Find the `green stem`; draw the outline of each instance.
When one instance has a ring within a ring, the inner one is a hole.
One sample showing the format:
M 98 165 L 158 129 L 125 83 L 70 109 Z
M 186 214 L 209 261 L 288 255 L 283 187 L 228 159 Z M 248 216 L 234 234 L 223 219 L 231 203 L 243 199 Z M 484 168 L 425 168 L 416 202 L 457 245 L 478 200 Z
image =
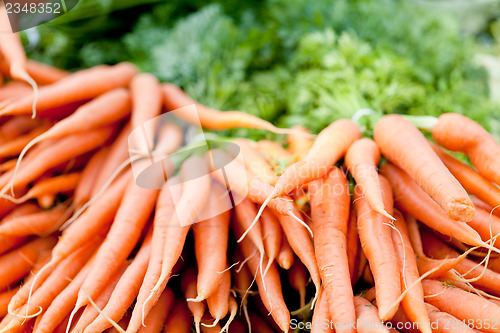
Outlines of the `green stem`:
M 409 121 L 418 128 L 425 131 L 431 132 L 433 128 L 436 124 L 438 120 L 438 118 L 431 116 L 418 116 L 402 115 L 405 119 Z

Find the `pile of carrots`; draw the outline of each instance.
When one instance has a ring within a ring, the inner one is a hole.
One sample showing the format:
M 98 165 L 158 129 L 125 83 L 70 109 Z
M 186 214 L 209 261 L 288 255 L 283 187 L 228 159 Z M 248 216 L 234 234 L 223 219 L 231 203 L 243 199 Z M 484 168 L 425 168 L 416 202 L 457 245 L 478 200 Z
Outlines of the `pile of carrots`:
M 177 85 L 160 83 L 153 75 L 138 72 L 131 63 L 101 66 L 70 73 L 8 54 L 7 42 L 0 39 L 1 67 L 5 81 L 0 87 L 0 319 L 0 332 L 205 332 L 288 332 L 302 326 L 312 332 L 363 333 L 386 332 L 500 332 L 500 247 L 496 242 L 500 229 L 500 145 L 477 123 L 457 113 L 443 114 L 430 125 L 433 143 L 405 116 L 391 115 L 378 119 L 371 139 L 364 137 L 359 125 L 345 118 L 334 122 L 315 136 L 300 126 L 285 130 L 244 112 L 215 110 L 191 100 Z M 161 123 L 154 134 L 130 150 L 130 133 L 163 113 L 195 104 L 197 115 L 181 110 L 175 114 L 182 120 L 214 131 L 242 127 L 287 135 L 287 143 L 264 140 L 257 142 L 234 137 L 244 159 L 240 161 L 223 149 L 211 149 L 201 156 L 193 154 L 168 171 L 158 189 L 138 187 L 131 163 L 164 163 L 186 140 L 180 122 Z M 247 177 L 233 178 L 230 185 L 222 172 L 211 165 L 210 159 L 233 160 L 232 171 Z M 227 206 L 229 196 L 241 196 L 236 207 Z M 208 210 L 210 217 L 198 222 L 198 215 Z

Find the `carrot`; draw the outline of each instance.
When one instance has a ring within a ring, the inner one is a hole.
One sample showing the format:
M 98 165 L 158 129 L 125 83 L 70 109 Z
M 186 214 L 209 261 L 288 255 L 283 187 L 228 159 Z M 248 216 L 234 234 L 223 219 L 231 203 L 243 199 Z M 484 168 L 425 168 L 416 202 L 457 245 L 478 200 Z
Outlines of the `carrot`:
M 167 318 L 163 332 L 166 333 L 190 333 L 193 322 L 185 301 L 183 300 L 177 300 L 174 304 L 172 311 L 169 314 Z
M 8 120 L 0 126 L 0 143 L 4 144 L 4 143 L 9 141 L 24 134 L 26 134 L 44 123 L 45 122 L 38 119 L 32 119 L 26 116 L 17 116 L 19 117 L 14 117 Z
M 324 289 L 323 288 L 318 299 L 318 303 L 313 313 L 311 333 L 322 333 L 320 332 L 334 333 L 334 331 L 329 310 L 329 305 L 328 298 Z
M 450 287 L 439 281 L 426 279 L 421 282 L 423 286 L 427 302 L 443 311 L 448 313 L 460 320 L 479 330 L 486 332 L 498 332 L 498 327 L 493 328 L 491 325 L 485 325 L 488 321 L 493 324 L 500 316 L 500 308 L 487 300 L 477 295 L 464 291 L 459 288 Z
M 198 270 L 197 285 L 197 293 L 196 300 L 201 301 L 209 297 L 215 293 L 222 279 L 221 272 L 225 270 L 227 261 L 226 256 L 228 243 L 229 231 L 230 215 L 226 205 L 229 204 L 228 200 L 222 200 L 226 192 L 220 184 L 213 182 L 211 188 L 211 194 L 208 200 L 206 208 L 210 217 L 206 220 L 193 224 L 194 245 Z
M 296 162 L 302 160 L 307 154 L 309 150 L 313 144 L 313 140 L 310 136 L 310 133 L 308 129 L 300 125 L 296 125 L 291 128 L 291 132 L 288 134 L 287 138 L 290 152 L 293 155 Z
M 136 67 L 129 63 L 121 63 L 114 66 L 105 66 L 83 70 L 55 83 L 41 87 L 36 105 L 39 112 L 43 113 L 55 108 L 60 107 L 75 102 L 83 101 L 94 98 L 108 91 L 118 88 L 126 86 L 137 72 Z M 31 94 L 19 98 L 0 110 L 0 115 L 16 115 L 29 114 L 35 98 Z
M 494 207 L 500 205 L 500 190 L 488 180 L 478 173 L 472 168 L 462 162 L 453 156 L 447 153 L 435 144 L 430 143 L 433 149 L 452 174 L 462 185 L 469 194 L 476 196 L 490 205 Z
M 47 235 L 55 231 L 64 222 L 64 218 L 67 214 L 67 205 L 59 205 L 50 210 L 18 217 L 0 225 L 0 234 L 18 236 L 41 235 Z
M 288 242 L 293 251 L 301 261 L 305 265 L 311 276 L 311 278 L 316 288 L 316 295 L 311 305 L 313 305 L 317 299 L 321 284 L 321 279 L 317 261 L 315 256 L 313 243 L 309 237 L 305 228 L 293 218 L 280 214 L 276 214 Z M 300 216 L 299 212 L 295 209 L 294 216 Z
M 380 171 L 391 183 L 394 194 L 395 206 L 405 213 L 413 216 L 423 223 L 445 235 L 455 238 L 469 245 L 489 247 L 481 239 L 479 235 L 470 227 L 466 223 L 453 220 L 447 216 L 447 214 L 411 179 L 409 175 L 402 170 L 389 163 L 387 163 L 382 166 Z
M 497 174 L 500 159 L 496 156 L 500 153 L 500 147 L 493 137 L 480 125 L 476 122 L 462 115 L 455 113 L 446 113 L 439 116 L 437 121 L 432 130 L 432 135 L 437 144 L 451 151 L 459 151 L 465 153 L 482 176 L 495 183 L 500 183 L 500 178 Z
M 471 227 L 479 234 L 484 241 L 488 241 L 493 237 L 500 234 L 500 218 L 494 215 L 490 215 L 490 213 L 486 211 L 476 207 L 476 213 L 473 219 L 467 224 Z M 498 247 L 499 242 L 496 246 Z
M 377 145 L 373 140 L 367 138 L 363 138 L 354 142 L 349 148 L 346 153 L 345 159 L 345 163 L 360 189 L 364 194 L 366 199 L 374 211 L 391 219 L 393 218 L 385 211 L 383 203 L 379 179 L 378 177 L 377 166 L 380 160 L 380 151 Z
M 289 282 L 293 289 L 299 292 L 300 302 L 300 308 L 305 307 L 306 303 L 306 289 L 308 282 L 309 277 L 306 269 L 301 262 L 297 261 L 292 266 L 288 272 L 288 278 Z
M 206 299 L 207 305 L 212 318 L 214 318 L 214 322 L 207 326 L 215 326 L 220 320 L 226 316 L 229 310 L 229 301 L 231 285 L 231 275 L 229 271 L 225 271 L 224 273 L 221 273 L 222 279 L 215 293 Z
M 28 73 L 38 84 L 43 85 L 51 84 L 61 80 L 69 76 L 69 72 L 37 61 L 28 59 L 26 65 L 26 69 Z
M 21 81 L 11 81 L 1 86 L 0 87 L 0 100 L 1 102 L 17 98 L 21 96 L 29 94 L 32 90 L 31 86 Z M 2 135 L 0 136 L 0 142 L 4 142 L 2 140 Z
M 280 267 L 286 270 L 290 269 L 294 262 L 294 253 L 289 243 L 284 235 L 282 235 L 281 239 L 281 243 L 278 255 L 276 259 L 277 262 Z
M 38 317 L 40 320 L 36 326 L 35 332 L 40 333 L 46 332 L 49 333 L 53 331 L 59 324 L 61 324 L 70 313 L 77 300 L 78 291 L 89 271 L 93 262 L 91 258 L 83 267 L 65 289 L 52 301 L 50 305 L 42 315 Z
M 160 276 L 145 303 L 149 303 L 151 306 L 155 304 L 164 289 L 169 278 L 173 267 L 179 258 L 181 254 L 190 225 L 195 222 L 198 215 L 204 207 L 208 199 L 210 191 L 210 184 L 211 180 L 208 176 L 208 170 L 202 158 L 197 156 L 192 156 L 185 160 L 181 167 L 182 193 L 175 206 L 176 214 L 172 215 L 166 237 Z M 143 317 L 147 315 L 149 310 L 143 305 Z M 129 326 L 128 330 L 132 329 Z
M 248 139 L 238 138 L 232 141 L 239 146 L 245 166 L 249 170 L 258 177 L 264 181 L 272 185 L 276 183 L 277 177 L 272 168 L 268 162 L 261 153 L 260 154 L 254 144 L 252 144 Z
M 108 302 L 112 294 L 120 280 L 123 276 L 124 272 L 130 267 L 130 262 L 123 262 L 119 267 L 105 282 L 105 286 L 93 300 L 99 309 L 103 308 Z M 89 303 L 84 309 L 78 321 L 71 332 L 77 333 L 81 333 L 100 315 L 96 308 Z M 93 267 L 95 264 L 94 260 Z M 78 304 L 78 299 L 76 303 Z
M 290 314 L 287 308 L 283 297 L 279 275 L 276 267 L 274 264 L 270 266 L 265 276 L 260 273 L 259 266 L 259 259 L 252 254 L 257 250 L 249 239 L 243 239 L 240 245 L 243 255 L 248 261 L 250 271 L 254 273 L 262 302 L 282 331 L 287 332 L 289 331 L 290 321 Z M 238 223 L 233 223 L 232 226 L 236 237 L 242 236 L 242 229 Z
M 359 270 L 361 258 L 360 244 L 357 229 L 357 218 L 354 207 L 352 204 L 349 210 L 349 216 L 347 225 L 346 244 L 347 257 L 348 261 L 349 269 L 349 274 L 351 278 L 351 284 L 355 285 L 360 276 L 359 275 Z
M 152 242 L 152 251 L 147 270 L 138 294 L 136 304 L 132 312 L 129 327 L 130 331 L 137 331 L 141 325 L 142 312 L 149 312 L 153 305 L 146 304 L 147 298 L 157 282 L 161 273 L 161 266 L 163 258 L 163 250 L 165 246 L 166 233 L 169 227 L 165 222 L 170 220 L 175 211 L 173 197 L 180 197 L 181 193 L 181 186 L 168 187 L 169 184 L 177 180 L 173 176 L 160 192 L 157 200 L 154 219 L 154 226 Z
M 53 236 L 46 238 L 39 238 L 32 241 L 23 246 L 8 253 L 0 257 L 0 290 L 3 290 L 13 283 L 17 282 L 29 273 L 40 252 L 51 248 L 55 244 L 56 240 Z
M 474 215 L 474 207 L 466 192 L 460 184 L 447 169 L 429 145 L 423 134 L 413 125 L 401 116 L 394 114 L 383 117 L 376 125 L 374 131 L 374 138 L 383 155 L 393 163 L 407 172 L 415 181 L 446 213 L 449 217 L 462 222 L 470 221 Z
M 326 177 L 309 184 L 309 189 L 311 209 L 311 215 L 314 225 L 314 244 L 315 254 L 324 288 L 327 296 L 330 308 L 330 313 L 334 322 L 346 323 L 345 327 L 339 327 L 336 332 L 354 332 L 350 324 L 356 320 L 348 261 L 346 236 L 347 232 L 349 215 L 350 197 L 347 179 L 341 170 L 334 167 Z
M 265 252 L 268 257 L 270 262 L 274 261 L 278 257 L 282 240 L 282 231 L 280 225 L 278 221 L 269 209 L 265 209 L 261 217 L 262 231 L 262 235 L 264 244 L 264 248 Z
M 358 228 L 359 235 L 363 251 L 368 260 L 370 269 L 373 274 L 376 287 L 376 295 L 379 311 L 379 318 L 385 321 L 391 319 L 398 307 L 397 299 L 401 296 L 400 273 L 399 268 L 392 239 L 391 225 L 389 219 L 373 211 L 362 193 L 356 186 L 354 193 L 354 199 L 357 216 Z M 384 177 L 380 176 L 380 182 L 383 196 L 384 206 L 388 211 L 389 215 L 392 215 L 392 192 L 388 181 Z
M 354 303 L 356 312 L 357 322 L 356 328 L 358 333 L 373 333 L 377 332 L 382 333 L 388 333 L 388 330 L 379 318 L 377 314 L 377 308 L 364 298 L 355 295 L 354 299 Z M 380 309 L 378 312 L 380 313 Z
M 405 220 L 400 212 L 396 210 L 393 215 L 396 219 L 394 223 L 395 229 L 392 230 L 392 238 L 394 245 L 396 255 L 399 265 L 401 280 L 402 292 L 407 291 L 402 300 L 401 305 L 405 313 L 411 321 L 418 324 L 422 333 L 432 333 L 431 327 L 429 321 L 424 302 L 424 294 L 421 283 L 416 282 L 420 277 L 414 252 L 409 238 Z
M 474 196 L 471 196 L 471 200 L 476 208 L 479 208 L 486 211 L 491 213 L 495 215 L 496 216 L 500 217 L 500 210 L 490 205 L 478 198 Z
M 200 331 L 200 324 L 206 308 L 206 304 L 204 301 L 198 302 L 189 301 L 189 299 L 194 299 L 196 295 L 197 291 L 196 280 L 196 274 L 193 268 L 189 268 L 183 273 L 183 278 L 181 282 L 181 287 L 185 297 L 188 301 L 188 307 L 193 316 L 196 330 L 197 333 L 201 332 Z
M 15 287 L 15 288 L 5 291 L 1 292 L 0 295 L 0 318 L 4 317 L 8 312 L 8 304 L 13 295 L 18 291 L 19 287 Z
M 157 304 L 153 307 L 149 314 L 146 318 L 145 322 L 145 326 L 141 327 L 138 333 L 161 333 L 166 319 L 168 315 L 171 311 L 173 306 L 174 300 L 174 295 L 172 291 L 167 288 L 159 299 Z
M 164 104 L 168 110 L 175 110 L 175 115 L 186 121 L 196 125 L 200 123 L 202 127 L 214 130 L 222 130 L 241 127 L 242 128 L 264 129 L 274 133 L 285 134 L 290 131 L 278 128 L 266 121 L 255 116 L 239 111 L 221 111 L 213 109 L 198 103 L 191 99 L 182 89 L 175 85 L 170 83 L 163 83 L 162 87 L 164 95 Z M 188 105 L 194 105 L 197 114 L 193 114 L 187 109 L 177 110 Z
M 268 140 L 259 140 L 256 145 L 258 151 L 265 156 L 268 161 L 275 170 L 275 172 L 279 170 L 280 165 L 287 166 L 293 162 L 293 155 L 287 150 L 282 146 L 274 141 Z
M 151 245 L 152 231 L 149 231 L 142 243 L 140 248 L 137 254 L 131 263 L 124 272 L 115 286 L 102 311 L 93 321 L 88 323 L 84 330 L 85 333 L 96 332 L 101 332 L 113 325 L 108 320 L 118 321 L 124 316 L 127 310 L 133 302 L 139 291 L 141 283 L 145 275 L 150 257 L 152 244 Z
M 0 52 L 7 63 L 9 67 L 9 73 L 11 77 L 17 80 L 21 80 L 31 85 L 33 89 L 33 94 L 34 96 L 32 108 L 33 113 L 32 118 L 35 118 L 36 114 L 36 106 L 38 91 L 38 85 L 28 73 L 27 70 L 27 58 L 18 33 L 14 33 L 9 21 L 5 4 L 2 4 L 0 8 L 0 30 L 3 32 L 0 37 Z
M 94 184 L 99 173 L 100 172 L 106 156 L 109 152 L 109 148 L 104 148 L 92 155 L 92 156 L 82 171 L 80 179 L 74 191 L 73 204 L 77 209 L 81 207 L 90 200 Z
M 3 188 L 0 194 L 5 194 L 9 188 L 19 188 L 26 185 L 41 175 L 49 169 L 73 158 L 94 149 L 98 146 L 103 144 L 113 133 L 113 128 L 104 128 L 85 133 L 72 135 L 68 137 L 59 140 L 42 152 L 41 152 L 24 164 L 16 175 L 11 177 L 7 182 L 0 184 Z
M 41 134 L 48 130 L 49 126 L 44 123 L 30 132 L 24 135 L 20 136 L 5 143 L 0 145 L 0 157 L 11 157 L 19 155 L 27 144 Z
M 130 86 L 132 97 L 132 106 L 131 125 L 133 129 L 135 129 L 145 124 L 147 121 L 159 116 L 162 110 L 163 94 L 159 81 L 154 75 L 147 73 L 139 73 L 131 81 Z M 148 142 L 154 142 L 154 137 L 148 138 Z M 154 134 L 152 133 L 148 133 L 146 130 L 146 134 Z
M 448 333 L 473 333 L 477 331 L 463 324 L 465 323 L 454 317 L 448 313 L 441 311 L 433 305 L 426 303 L 427 312 L 431 321 L 436 328 L 437 329 L 433 329 L 433 333 L 438 333 L 443 332 L 445 328 L 449 328 Z
M 148 219 L 154 207 L 158 194 L 158 190 L 144 189 L 137 186 L 134 181 L 131 181 L 128 186 L 110 229 L 104 242 L 98 251 L 95 262 L 88 276 L 81 287 L 73 314 L 80 308 L 90 303 L 88 297 L 95 299 L 105 286 L 105 281 L 106 277 L 114 273 L 127 258 L 135 246 Z

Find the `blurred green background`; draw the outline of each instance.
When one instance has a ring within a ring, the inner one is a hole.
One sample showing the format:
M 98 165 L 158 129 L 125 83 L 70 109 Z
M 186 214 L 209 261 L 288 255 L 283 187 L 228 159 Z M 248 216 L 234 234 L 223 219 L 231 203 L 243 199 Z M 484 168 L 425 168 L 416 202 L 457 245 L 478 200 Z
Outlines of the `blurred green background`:
M 30 57 L 68 69 L 82 68 L 104 63 L 110 64 L 130 60 L 142 70 L 154 73 L 162 80 L 178 84 L 199 102 L 223 110 L 238 109 L 260 116 L 280 126 L 305 125 L 315 133 L 337 118 L 350 117 L 359 109 L 368 107 L 380 113 L 399 113 L 415 115 L 438 115 L 444 112 L 460 112 L 478 121 L 500 139 L 499 85 L 500 75 L 500 1 L 484 0 L 357 0 L 327 0 L 207 1 L 80 0 L 79 4 L 66 15 L 23 33 L 23 38 Z M 238 130 L 230 133 L 258 137 L 264 133 Z

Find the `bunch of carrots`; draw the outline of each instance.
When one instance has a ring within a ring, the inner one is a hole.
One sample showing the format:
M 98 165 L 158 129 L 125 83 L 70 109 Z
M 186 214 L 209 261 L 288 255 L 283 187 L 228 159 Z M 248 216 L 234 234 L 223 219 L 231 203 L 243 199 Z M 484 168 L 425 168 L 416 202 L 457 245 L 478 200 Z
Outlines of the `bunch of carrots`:
M 241 111 L 218 111 L 191 100 L 177 85 L 160 83 L 153 75 L 141 73 L 130 63 L 96 67 L 70 73 L 26 59 L 22 52 L 14 56 L 10 51 L 19 49 L 19 39 L 0 40 L 1 72 L 6 81 L 0 86 L 0 320 L 0 332 L 197 332 L 288 332 L 296 327 L 296 317 L 312 332 L 363 333 L 412 332 L 500 332 L 500 246 L 495 242 L 500 232 L 500 145 L 477 123 L 459 114 L 447 113 L 427 123 L 433 143 L 406 117 L 392 114 L 377 121 L 372 138 L 363 138 L 360 126 L 345 118 L 334 122 L 315 136 L 302 127 L 283 129 Z M 230 151 L 209 147 L 205 154 L 186 156 L 172 168 L 168 156 L 178 150 L 186 139 L 181 120 L 214 131 L 240 127 L 265 130 L 287 136 L 287 146 L 268 140 L 256 142 L 234 137 L 243 159 L 238 161 Z M 162 163 L 163 177 L 157 188 L 140 188 L 132 167 L 136 162 L 144 169 L 154 163 Z M 173 109 L 180 121 L 162 122 L 141 143 L 128 141 L 133 130 Z M 228 181 L 224 172 L 209 162 L 214 160 L 231 162 L 229 172 L 246 175 Z M 469 159 L 470 166 L 455 157 L 460 154 Z M 182 108 L 194 104 L 196 114 Z M 201 211 L 210 217 L 198 221 Z M 233 196 L 239 198 L 237 205 L 231 206 Z

